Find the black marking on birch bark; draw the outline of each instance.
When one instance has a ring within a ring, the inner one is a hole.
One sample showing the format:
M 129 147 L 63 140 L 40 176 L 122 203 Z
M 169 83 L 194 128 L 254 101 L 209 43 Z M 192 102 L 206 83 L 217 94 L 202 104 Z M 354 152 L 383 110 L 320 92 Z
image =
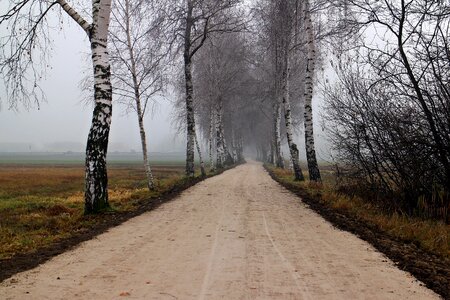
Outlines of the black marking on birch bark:
M 92 124 L 88 138 L 86 152 L 86 163 L 85 168 L 86 172 L 85 193 L 85 213 L 88 214 L 97 212 L 109 207 L 107 188 L 108 186 L 108 182 L 106 164 L 106 158 L 108 143 L 110 124 L 106 119 L 111 118 L 111 106 L 101 103 L 97 103 L 95 107 L 92 119 Z
M 209 138 L 209 149 L 210 167 L 210 171 L 214 171 L 215 169 L 213 158 L 213 133 L 215 125 L 214 118 L 214 114 L 213 109 L 214 108 L 210 107 L 210 119 Z
M 185 56 L 185 72 L 186 104 L 186 109 L 187 131 L 187 136 L 186 159 L 186 176 L 193 177 L 195 172 L 194 165 L 194 158 L 195 153 L 194 148 L 195 122 L 194 118 L 193 95 L 193 89 L 191 67 L 191 62 L 189 58 Z
M 197 136 L 196 131 L 194 131 L 194 135 L 195 141 L 196 146 L 199 157 L 200 163 L 201 173 L 202 177 L 205 177 L 206 175 L 205 166 L 204 168 L 204 163 L 201 152 L 200 146 L 198 141 L 198 137 Z
M 224 167 L 224 160 L 225 162 L 224 154 L 225 150 L 224 149 L 224 140 L 222 134 L 223 132 L 221 128 L 222 117 L 221 114 L 221 106 L 220 101 L 219 99 L 219 104 L 217 105 L 216 112 L 216 149 L 217 153 L 216 158 L 216 166 L 219 170 L 220 169 Z
M 88 137 L 86 149 L 86 159 L 85 170 L 86 174 L 85 183 L 85 214 L 95 213 L 109 207 L 108 196 L 108 181 L 106 163 L 110 126 L 112 114 L 112 95 L 111 74 L 108 53 L 106 49 L 107 35 L 107 31 L 99 30 L 99 19 L 100 9 L 108 10 L 108 8 L 101 8 L 99 0 L 93 1 L 93 24 L 90 31 L 91 35 L 90 39 L 91 43 L 92 59 L 94 75 L 94 90 L 95 106 L 92 118 L 92 123 Z M 101 19 L 105 24 L 101 25 L 108 27 L 109 25 L 108 20 Z
M 274 118 L 273 123 L 274 121 L 273 128 L 274 126 L 273 133 L 273 138 L 274 152 L 273 150 L 274 158 L 274 163 L 275 163 L 277 167 L 284 168 L 284 162 L 283 158 L 281 154 L 281 138 L 280 134 L 281 112 L 281 106 L 279 102 L 278 103 L 278 99 L 274 107 Z
M 192 60 L 191 45 L 191 32 L 193 24 L 192 16 L 193 8 L 193 4 L 190 0 L 186 2 L 187 7 L 186 14 L 186 20 L 184 36 L 184 51 L 183 55 L 184 61 L 185 85 L 186 99 L 185 101 L 186 107 L 187 135 L 186 158 L 186 175 L 193 178 L 195 169 L 194 168 L 194 158 L 195 153 L 194 148 L 195 121 L 194 118 L 193 95 L 192 70 L 191 69 Z
M 310 11 L 309 8 L 309 0 L 304 0 L 304 21 L 306 25 L 305 27 L 307 39 L 307 59 L 305 83 L 305 107 L 304 116 L 305 138 L 305 144 L 308 167 L 310 180 L 315 181 L 321 181 L 320 173 L 317 162 L 314 141 L 313 119 L 312 110 L 313 82 L 312 82 L 315 69 L 315 50 L 314 35 Z
M 299 152 L 298 148 L 293 139 L 291 111 L 289 95 L 289 72 L 290 74 L 288 53 L 287 49 L 284 52 L 284 62 L 282 76 L 281 85 L 279 93 L 281 93 L 282 97 L 282 101 L 285 113 L 284 115 L 285 119 L 286 133 L 290 154 L 292 164 L 294 171 L 295 180 L 301 181 L 305 180 L 299 163 Z

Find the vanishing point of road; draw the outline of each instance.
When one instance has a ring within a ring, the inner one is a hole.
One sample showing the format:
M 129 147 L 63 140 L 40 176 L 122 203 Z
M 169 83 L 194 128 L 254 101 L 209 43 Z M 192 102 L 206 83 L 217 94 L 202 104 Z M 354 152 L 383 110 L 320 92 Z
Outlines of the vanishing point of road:
M 206 180 L 187 190 L 174 200 L 128 221 L 31 270 L 16 275 L 0 284 L 0 299 L 397 299 L 439 299 L 437 295 L 426 288 L 411 275 L 396 268 L 394 264 L 370 245 L 350 233 L 338 230 L 310 209 L 295 196 L 274 182 L 259 163 L 250 162 Z

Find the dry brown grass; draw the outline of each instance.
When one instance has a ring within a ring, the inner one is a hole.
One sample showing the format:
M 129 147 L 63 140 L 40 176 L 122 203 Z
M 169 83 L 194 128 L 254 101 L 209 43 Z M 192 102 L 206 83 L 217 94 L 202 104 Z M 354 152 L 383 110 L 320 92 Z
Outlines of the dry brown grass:
M 51 244 L 55 241 L 70 236 L 76 232 L 87 230 L 101 221 L 101 217 L 83 216 L 83 207 L 84 173 L 83 166 L 25 166 L 3 165 L 0 170 L 0 259 L 7 258 L 19 253 L 26 253 Z M 174 186 L 183 179 L 183 166 L 159 166 L 152 169 L 157 179 L 156 184 L 157 188 L 151 192 L 146 189 L 145 173 L 142 167 L 136 166 L 114 166 L 109 168 L 109 197 L 112 209 L 119 212 L 132 210 L 136 208 L 140 201 L 157 196 Z
M 381 210 L 372 204 L 359 197 L 353 197 L 337 192 L 335 188 L 334 179 L 331 170 L 322 171 L 323 183 L 295 182 L 291 171 L 268 166 L 279 179 L 289 183 L 298 185 L 313 196 L 320 194 L 321 201 L 335 209 L 350 215 L 356 218 L 375 225 L 383 231 L 393 236 L 408 241 L 413 241 L 421 247 L 431 252 L 450 258 L 450 226 L 440 221 L 429 220 L 401 215 L 397 213 L 390 213 Z

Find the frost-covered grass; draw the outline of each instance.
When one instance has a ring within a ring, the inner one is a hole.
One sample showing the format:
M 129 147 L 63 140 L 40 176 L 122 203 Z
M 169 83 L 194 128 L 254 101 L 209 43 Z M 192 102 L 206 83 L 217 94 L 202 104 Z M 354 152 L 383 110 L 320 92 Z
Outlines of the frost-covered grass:
M 330 167 L 325 167 L 321 172 L 323 184 L 305 182 L 296 182 L 291 171 L 267 165 L 281 181 L 297 185 L 305 190 L 312 196 L 324 202 L 332 208 L 356 218 L 375 225 L 383 231 L 395 237 L 408 241 L 412 241 L 429 251 L 450 258 L 450 226 L 440 221 L 426 220 L 420 218 L 407 216 L 381 210 L 371 203 L 359 197 L 351 196 L 336 191 L 335 178 Z M 306 172 L 306 179 L 308 177 Z
M 48 245 L 55 241 L 89 229 L 102 221 L 102 216 L 83 216 L 84 169 L 82 165 L 73 165 L 67 164 L 58 166 L 38 165 L 21 165 L 2 165 L 0 169 L 0 259 L 7 258 L 19 253 L 26 253 Z M 145 199 L 158 196 L 183 180 L 184 165 L 178 165 L 158 166 L 153 169 L 156 179 L 156 190 L 151 192 L 146 189 L 145 173 L 141 165 L 114 165 L 109 168 L 109 198 L 112 209 L 118 212 L 130 211 L 136 208 L 139 202 Z

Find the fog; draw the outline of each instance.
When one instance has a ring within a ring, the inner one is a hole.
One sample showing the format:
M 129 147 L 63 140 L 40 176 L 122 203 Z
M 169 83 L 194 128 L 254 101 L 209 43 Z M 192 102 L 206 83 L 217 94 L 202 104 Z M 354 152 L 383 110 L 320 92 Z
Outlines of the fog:
M 84 32 L 75 24 L 65 24 L 64 31 L 53 36 L 54 42 L 54 48 L 51 52 L 47 77 L 41 83 L 47 99 L 41 103 L 39 108 L 35 105 L 28 110 L 19 104 L 19 112 L 8 109 L 8 105 L 4 89 L 0 91 L 1 106 L 0 115 L 0 151 L 84 151 L 86 140 L 91 122 L 92 108 L 88 106 L 82 101 L 83 97 L 80 84 L 86 73 L 91 71 L 89 56 L 89 44 Z M 172 109 L 172 103 L 167 99 L 156 99 L 153 113 L 146 116 L 145 125 L 148 131 L 149 151 L 183 151 L 182 138 L 171 125 L 170 116 Z M 123 105 L 116 104 L 114 108 L 110 139 L 110 151 L 121 151 L 140 150 L 140 143 L 137 118 L 132 111 L 127 114 Z
M 36 104 L 28 109 L 19 104 L 18 111 L 9 109 L 4 88 L 0 88 L 0 152 L 63 152 L 67 151 L 84 152 L 92 115 L 92 108 L 83 101 L 83 95 L 80 85 L 81 81 L 91 70 L 89 52 L 89 43 L 85 34 L 77 25 L 66 20 L 63 31 L 54 31 L 52 38 L 54 47 L 50 51 L 51 58 L 48 62 L 47 75 L 41 82 L 41 86 L 46 96 L 45 101 L 41 101 L 39 108 Z M 149 152 L 185 152 L 185 140 L 184 133 L 178 134 L 171 121 L 171 117 L 173 106 L 173 99 L 159 98 L 154 101 L 153 113 L 146 114 L 145 123 L 148 139 Z M 133 111 L 126 113 L 126 108 L 117 102 L 113 107 L 113 115 L 110 136 L 110 142 L 109 151 L 116 151 L 125 152 L 141 150 L 137 118 Z M 320 117 L 322 104 L 322 100 L 319 92 L 314 99 L 314 113 L 318 160 L 329 160 L 329 147 L 322 129 Z M 302 134 L 295 139 L 304 150 L 304 138 Z M 289 153 L 286 147 L 283 151 L 285 157 Z M 246 149 L 247 154 L 254 149 Z M 303 160 L 305 151 L 301 151 Z M 284 138 L 283 143 L 287 146 Z

